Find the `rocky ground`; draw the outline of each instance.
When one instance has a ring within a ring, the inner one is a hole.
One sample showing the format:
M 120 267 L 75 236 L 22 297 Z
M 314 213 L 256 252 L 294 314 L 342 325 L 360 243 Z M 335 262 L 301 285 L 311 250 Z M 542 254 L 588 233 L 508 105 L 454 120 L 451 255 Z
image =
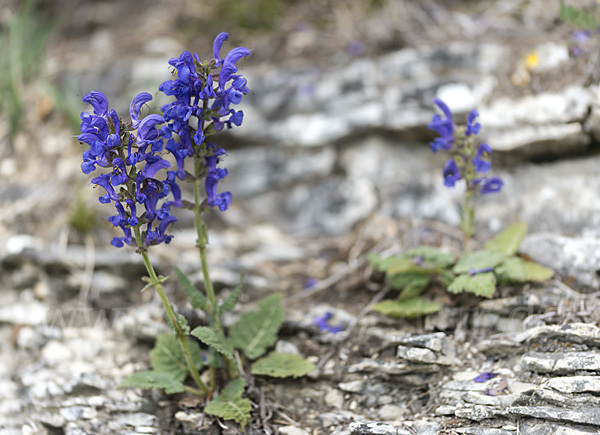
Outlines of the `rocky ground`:
M 582 57 L 571 56 L 570 28 L 555 17 L 559 2 L 504 1 L 494 2 L 383 2 L 376 8 L 369 2 L 306 2 L 290 5 L 275 26 L 263 31 L 240 30 L 233 40 L 256 49 L 242 68 L 252 90 L 244 103 L 245 125 L 220 139 L 229 152 L 225 162 L 230 174 L 224 188 L 232 191 L 236 201 L 227 213 L 211 216 L 210 260 L 218 292 L 227 295 L 243 271 L 246 275 L 243 302 L 226 324 L 260 297 L 277 290 L 285 295 L 286 319 L 276 348 L 312 359 L 319 369 L 300 380 L 249 379 L 248 395 L 255 407 L 249 434 L 592 434 L 600 431 L 600 311 L 600 181 L 597 145 L 600 133 L 600 91 L 597 73 L 597 44 L 590 40 Z M 96 204 L 96 195 L 79 169 L 81 149 L 54 101 L 34 85 L 23 92 L 29 104 L 24 129 L 14 138 L 0 142 L 0 434 L 47 434 L 240 433 L 236 425 L 203 416 L 202 403 L 185 395 L 167 396 L 152 391 L 114 389 L 125 376 L 148 367 L 148 353 L 157 334 L 166 330 L 159 299 L 142 289 L 143 263 L 133 252 L 108 246 L 113 231 L 101 221 L 112 212 Z M 478 202 L 476 244 L 518 219 L 530 224 L 521 252 L 556 271 L 555 279 L 542 285 L 501 287 L 492 300 L 451 296 L 434 287 L 427 296 L 445 304 L 438 314 L 412 321 L 390 319 L 368 310 L 370 303 L 393 295 L 365 263 L 368 252 L 394 253 L 426 243 L 459 253 L 458 204 L 462 191 L 445 189 L 440 175 L 445 158 L 428 150 L 433 97 L 442 97 L 459 114 L 478 108 L 485 138 L 495 150 L 493 171 L 506 181 L 502 192 Z M 101 89 L 124 114 L 130 97 L 169 78 L 165 60 L 188 48 L 209 56 L 212 35 L 199 35 L 195 27 L 217 28 L 210 6 L 199 2 L 145 1 L 140 14 L 130 2 L 77 4 L 65 0 L 45 3 L 48 10 L 67 14 L 59 34 L 50 45 L 46 68 L 48 80 L 71 85 L 76 96 Z M 172 244 L 155 249 L 152 260 L 164 275 L 176 264 L 199 282 L 191 218 L 182 215 Z M 196 324 L 203 322 L 184 300 L 183 291 L 170 280 L 166 288 L 177 308 Z M 72 224 L 88 210 L 98 211 L 98 224 L 90 234 L 79 234 Z M 313 321 L 329 311 L 342 333 L 321 332 Z M 477 382 L 476 377 L 487 372 L 497 376 Z M 525 61 L 531 52 L 538 56 L 536 64 Z M 13 4 L 2 10 L 5 21 Z

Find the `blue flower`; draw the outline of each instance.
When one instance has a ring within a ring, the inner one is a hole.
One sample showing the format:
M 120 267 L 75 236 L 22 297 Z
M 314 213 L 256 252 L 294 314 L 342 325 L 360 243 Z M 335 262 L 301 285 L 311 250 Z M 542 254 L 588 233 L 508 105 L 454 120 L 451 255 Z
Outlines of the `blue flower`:
M 483 180 L 483 185 L 481 188 L 481 194 L 486 194 L 498 192 L 500 191 L 504 183 L 503 182 L 499 177 L 491 177 L 491 178 Z
M 589 30 L 577 30 L 572 32 L 572 37 L 576 42 L 581 43 L 585 42 L 586 41 L 590 38 L 591 34 Z
M 474 135 L 478 134 L 481 128 L 481 124 L 479 123 L 472 124 L 479 115 L 477 111 L 478 110 L 472 110 L 469 114 L 468 116 L 466 130 L 465 132 L 466 136 Z
M 441 149 L 443 150 L 447 150 L 451 149 L 455 139 L 454 136 L 454 129 L 452 113 L 444 102 L 436 98 L 434 102 L 442 111 L 446 118 L 443 118 L 437 114 L 433 116 L 432 121 L 428 124 L 428 128 L 437 132 L 440 136 L 439 138 L 435 138 L 430 144 L 431 148 L 434 153 Z
M 473 379 L 474 382 L 484 382 L 491 379 L 495 378 L 497 375 L 496 373 L 490 372 L 483 372 Z
M 205 164 L 208 168 L 208 171 L 205 182 L 205 186 L 207 195 L 207 205 L 212 206 L 210 207 L 218 206 L 220 211 L 226 211 L 232 201 L 232 196 L 230 192 L 224 192 L 220 194 L 217 194 L 217 183 L 228 175 L 228 170 L 216 167 L 220 160 L 220 156 L 225 154 L 225 152 L 222 148 L 218 148 L 212 143 L 208 143 L 207 149 L 213 150 L 213 154 L 205 157 Z
M 485 143 L 480 144 L 476 155 L 473 162 L 475 169 L 478 173 L 484 173 L 488 172 L 491 168 L 491 162 L 485 159 L 492 151 L 491 147 Z
M 328 311 L 324 316 L 315 319 L 314 323 L 318 326 L 320 330 L 324 332 L 328 332 L 337 333 L 343 330 L 343 326 L 331 326 L 328 324 L 329 320 L 333 317 L 332 313 Z
M 461 174 L 455 160 L 451 159 L 446 162 L 443 172 L 444 182 L 445 186 L 450 187 L 454 187 L 456 182 L 462 178 Z
M 91 105 L 94 111 L 94 114 L 101 117 L 105 117 L 108 112 L 108 101 L 105 95 L 101 92 L 95 91 L 91 91 L 90 94 L 83 97 L 83 101 Z
M 122 198 L 115 191 L 113 186 L 110 182 L 110 176 L 107 174 L 101 174 L 101 175 L 91 180 L 92 183 L 100 186 L 104 188 L 107 192 L 108 198 L 113 201 L 120 201 Z
M 146 92 L 143 92 L 134 97 L 130 105 L 130 117 L 132 121 L 132 127 L 137 128 L 140 122 L 139 120 L 139 116 L 142 106 L 146 103 L 152 100 L 152 95 Z

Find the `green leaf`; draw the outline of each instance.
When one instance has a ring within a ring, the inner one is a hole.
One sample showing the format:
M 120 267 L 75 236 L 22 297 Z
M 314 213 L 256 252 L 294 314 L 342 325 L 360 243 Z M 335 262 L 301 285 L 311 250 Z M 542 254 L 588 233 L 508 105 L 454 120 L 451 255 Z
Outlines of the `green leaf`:
M 572 25 L 580 29 L 595 29 L 598 25 L 597 21 L 590 13 L 576 8 L 572 6 L 562 4 L 559 10 L 559 15 L 562 19 L 566 21 Z
M 181 345 L 176 337 L 168 333 L 158 335 L 154 348 L 150 352 L 151 365 L 155 371 L 169 373 L 175 379 L 182 382 L 187 377 L 187 366 Z
M 367 257 L 370 266 L 374 269 L 381 272 L 387 272 L 388 269 L 396 263 L 405 261 L 405 257 L 401 256 L 392 256 L 384 258 L 379 255 L 380 254 L 370 253 Z
M 244 276 L 242 274 L 238 284 L 234 289 L 220 306 L 220 313 L 233 310 L 241 294 L 242 290 L 242 284 Z
M 439 281 L 441 285 L 447 288 L 453 282 L 456 277 L 456 275 L 449 270 L 443 270 L 438 276 Z
M 154 347 L 150 352 L 150 356 L 152 368 L 157 372 L 166 372 L 173 376 L 173 378 L 179 381 L 184 381 L 188 373 L 188 368 L 184 354 L 179 341 L 173 334 L 165 333 L 158 336 Z M 204 364 L 200 348 L 197 343 L 188 340 L 188 344 L 195 364 L 197 369 L 201 369 Z
M 139 372 L 132 375 L 120 383 L 117 388 L 135 387 L 140 388 L 164 389 L 166 394 L 170 394 L 179 393 L 184 391 L 184 386 L 181 381 L 177 380 L 171 373 L 166 372 L 148 371 Z
M 250 401 L 241 397 L 244 391 L 245 383 L 244 379 L 240 377 L 233 380 L 227 385 L 220 395 L 211 400 L 204 409 L 205 413 L 217 416 L 226 420 L 234 420 L 240 424 L 243 430 L 246 425 L 251 422 L 251 417 L 250 413 L 252 408 Z
M 455 263 L 456 259 L 452 254 L 442 252 L 435 248 L 428 246 L 421 246 L 407 251 L 406 255 L 412 258 L 421 257 L 427 268 L 446 268 L 451 265 Z
M 400 300 L 412 299 L 413 298 L 420 295 L 427 287 L 430 281 L 430 276 L 413 275 L 413 277 L 404 287 L 398 298 Z
M 251 373 L 254 375 L 263 375 L 280 378 L 291 377 L 296 378 L 307 374 L 317 369 L 315 365 L 298 355 L 275 352 L 272 352 L 252 364 Z
M 522 261 L 526 272 L 526 280 L 536 282 L 543 282 L 548 280 L 552 278 L 554 274 L 553 270 L 539 264 L 535 262 L 529 261 Z
M 527 275 L 525 267 L 522 260 L 518 257 L 515 256 L 505 259 L 495 270 L 496 275 L 501 279 L 509 283 L 523 283 L 527 281 Z
M 447 291 L 454 294 L 463 293 L 466 285 L 467 280 L 469 279 L 469 275 L 467 274 L 462 274 L 458 276 L 457 276 L 447 288 Z
M 447 289 L 451 293 L 456 293 L 469 292 L 481 297 L 491 298 L 495 292 L 496 284 L 496 279 L 493 272 L 486 272 L 473 275 L 463 274 L 458 276 Z
M 190 328 L 186 318 L 182 315 L 176 312 L 174 308 L 172 306 L 172 308 L 175 318 L 176 321 L 184 335 L 188 336 L 190 332 Z M 170 320 L 167 315 L 167 322 L 169 325 L 173 333 L 176 334 L 177 332 L 172 324 Z
M 526 222 L 517 222 L 506 229 L 485 244 L 485 250 L 501 252 L 507 256 L 511 256 L 516 254 L 525 235 L 526 235 L 528 226 Z
M 406 273 L 396 274 L 389 276 L 388 280 L 391 287 L 397 290 L 402 290 L 409 286 L 410 286 L 414 289 L 419 289 L 424 290 L 430 280 L 430 275 L 424 275 L 421 273 L 408 272 Z
M 440 310 L 441 306 L 440 304 L 433 302 L 426 301 L 420 297 L 416 297 L 408 300 L 386 300 L 378 303 L 372 306 L 370 310 L 379 312 L 392 317 L 407 318 L 411 319 L 430 314 L 433 314 Z
M 284 311 L 281 305 L 282 295 L 279 293 L 273 293 L 257 303 L 258 307 L 258 311 L 253 311 L 242 314 L 237 322 L 230 327 L 229 338 L 229 342 L 236 348 L 242 350 L 247 358 L 253 360 L 264 354 L 268 348 L 276 342 L 279 329 L 284 319 Z
M 199 291 L 192 283 L 189 279 L 179 268 L 175 267 L 175 271 L 176 277 L 178 281 L 182 286 L 193 308 L 197 309 L 201 309 L 203 311 L 208 311 L 209 304 L 207 299 L 202 292 Z
M 201 326 L 196 328 L 190 333 L 197 338 L 202 342 L 215 350 L 221 354 L 227 356 L 231 361 L 235 360 L 232 347 L 227 343 L 225 339 L 221 334 L 214 330 L 208 327 Z
M 489 268 L 494 268 L 504 260 L 505 255 L 499 252 L 495 251 L 482 250 L 472 252 L 465 255 L 461 258 L 453 269 L 454 274 L 459 274 L 468 273 L 472 270 L 475 270 Z

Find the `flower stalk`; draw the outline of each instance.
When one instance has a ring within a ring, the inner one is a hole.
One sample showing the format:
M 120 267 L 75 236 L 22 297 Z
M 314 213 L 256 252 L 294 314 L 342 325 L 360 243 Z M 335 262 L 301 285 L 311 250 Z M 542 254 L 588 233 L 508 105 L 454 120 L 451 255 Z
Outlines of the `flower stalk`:
M 471 239 L 474 234 L 475 210 L 474 201 L 476 194 L 485 194 L 498 192 L 504 184 L 499 177 L 488 177 L 479 175 L 489 172 L 491 165 L 489 158 L 492 148 L 484 142 L 475 147 L 475 137 L 481 129 L 481 124 L 475 121 L 479 115 L 476 110 L 472 110 L 468 115 L 466 126 L 455 126 L 453 116 L 447 105 L 439 99 L 433 101 L 439 108 L 445 117 L 435 114 L 427 128 L 436 131 L 439 135 L 430 144 L 433 153 L 439 150 L 450 151 L 451 157 L 444 166 L 443 175 L 445 187 L 453 188 L 459 180 L 464 179 L 465 183 L 465 190 L 463 200 L 460 227 L 463 233 L 463 253 L 469 253 Z
M 189 346 L 188 340 L 181 327 L 169 302 L 163 289 L 161 281 L 156 274 L 148 255 L 147 249 L 144 248 L 139 227 L 135 226 L 134 230 L 135 238 L 138 245 L 138 249 L 141 254 L 150 278 L 150 284 L 153 285 L 160 298 L 170 323 L 175 331 L 185 357 L 189 372 L 201 391 L 194 389 L 190 389 L 190 392 L 194 391 L 194 394 L 201 393 L 200 396 L 207 396 L 211 390 L 206 385 L 201 379 L 194 363 L 192 355 Z

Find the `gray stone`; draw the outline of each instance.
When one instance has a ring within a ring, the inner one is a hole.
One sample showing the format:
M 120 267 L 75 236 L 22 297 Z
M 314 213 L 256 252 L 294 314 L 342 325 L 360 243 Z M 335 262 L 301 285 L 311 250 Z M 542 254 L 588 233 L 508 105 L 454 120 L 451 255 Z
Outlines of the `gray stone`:
M 457 434 L 478 435 L 514 435 L 517 430 L 508 430 L 500 428 L 480 427 L 460 427 L 454 429 Z
M 529 314 L 540 311 L 542 308 L 540 300 L 535 294 L 525 294 L 506 298 L 498 298 L 481 301 L 479 304 L 479 308 L 485 311 L 503 315 L 513 316 L 520 313 Z
M 253 196 L 271 190 L 286 188 L 298 183 L 311 181 L 326 177 L 332 172 L 336 157 L 336 152 L 332 147 L 312 148 L 308 150 L 284 149 L 269 146 L 265 148 L 254 147 L 247 149 L 233 150 L 229 152 L 226 159 L 229 175 L 224 181 L 224 190 L 230 189 L 241 197 Z
M 537 63 L 532 69 L 537 72 L 545 72 L 552 71 L 569 61 L 570 56 L 569 53 L 569 46 L 564 42 L 546 42 L 536 47 L 533 51 L 537 58 Z
M 558 435 L 592 435 L 598 433 L 597 428 L 592 428 L 586 429 L 583 427 L 577 427 L 562 425 L 555 422 L 545 422 L 537 420 L 523 420 L 519 426 L 520 433 L 524 435 L 545 435 L 549 434 Z
M 282 426 L 278 428 L 279 433 L 283 435 L 310 435 L 307 431 L 299 427 L 291 425 L 287 425 L 289 426 Z
M 339 409 L 343 408 L 344 400 L 344 394 L 340 391 L 336 389 L 330 389 L 324 396 L 324 400 L 325 404 L 331 407 Z
M 362 392 L 365 386 L 365 381 L 363 380 L 355 380 L 353 381 L 344 382 L 339 384 L 338 385 L 339 389 L 343 391 L 354 393 L 357 393 Z
M 529 417 L 548 420 L 600 426 L 600 409 L 596 407 L 589 407 L 585 408 L 581 407 L 575 410 L 570 409 L 546 406 L 515 406 L 506 409 L 507 414 L 518 417 Z
M 441 431 L 442 427 L 439 423 L 434 422 L 430 422 L 424 421 L 426 422 L 416 422 L 417 428 L 418 426 L 417 435 L 439 435 L 440 431 Z
M 455 412 L 455 416 L 460 418 L 464 418 L 475 421 L 480 421 L 492 418 L 496 416 L 500 412 L 493 407 L 480 405 L 476 405 L 471 407 L 457 408 Z
M 561 275 L 575 278 L 579 283 L 596 289 L 600 288 L 600 279 L 597 273 L 600 268 L 600 239 L 593 237 L 577 238 L 567 237 L 550 233 L 539 233 L 526 236 L 521 246 L 521 251 L 541 263 L 551 268 Z
M 420 348 L 413 348 L 400 345 L 397 349 L 397 357 L 413 363 L 435 364 L 444 365 L 453 365 L 458 361 L 445 356 L 437 354 L 430 349 Z
M 600 393 L 600 376 L 571 376 L 567 377 L 558 377 L 550 379 L 544 384 L 545 386 L 564 393 Z
M 592 95 L 589 90 L 576 86 L 569 86 L 559 93 L 542 93 L 526 96 L 517 100 L 507 97 L 498 98 L 488 107 L 481 108 L 480 113 L 481 123 L 488 129 L 502 129 L 517 125 L 557 125 L 583 121 L 586 117 Z
M 600 328 L 594 325 L 586 323 L 568 323 L 561 325 L 546 325 L 530 329 L 525 333 L 518 336 L 520 341 L 526 341 L 530 343 L 541 341 L 549 338 L 553 338 L 568 342 L 583 344 L 591 346 L 600 346 Z
M 382 420 L 387 421 L 392 421 L 400 419 L 404 415 L 406 408 L 399 406 L 391 404 L 384 404 L 378 411 L 378 415 Z
M 328 428 L 335 425 L 345 423 L 349 421 L 353 421 L 360 420 L 361 416 L 355 413 L 349 411 L 343 410 L 334 410 L 336 411 L 321 413 L 318 418 L 320 422 L 323 427 Z
M 596 407 L 600 406 L 600 398 L 589 394 L 568 394 L 562 393 L 550 388 L 546 388 L 542 386 L 535 391 L 536 397 L 545 402 L 557 406 L 570 408 L 583 406 L 586 407 Z
M 399 435 L 398 429 L 390 424 L 375 422 L 358 421 L 354 421 L 349 424 L 349 430 L 351 435 Z
M 535 372 L 545 373 L 564 374 L 574 373 L 580 371 L 600 371 L 600 354 L 593 352 L 580 352 L 558 353 L 530 353 L 523 356 L 521 364 L 523 369 Z
M 275 351 L 281 353 L 289 354 L 300 355 L 300 352 L 295 344 L 291 342 L 283 340 L 278 340 L 276 344 Z
M 420 373 L 433 373 L 439 370 L 435 365 L 428 364 L 424 365 L 391 362 L 387 361 L 383 361 L 371 359 L 364 359 L 356 363 L 350 365 L 346 370 L 350 373 L 363 372 L 379 374 L 397 375 L 417 372 Z

